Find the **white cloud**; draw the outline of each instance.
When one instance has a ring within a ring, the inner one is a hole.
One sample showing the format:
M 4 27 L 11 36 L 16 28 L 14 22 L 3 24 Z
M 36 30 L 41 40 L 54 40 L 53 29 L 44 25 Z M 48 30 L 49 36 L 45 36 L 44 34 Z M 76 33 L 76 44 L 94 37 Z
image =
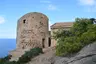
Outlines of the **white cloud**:
M 4 23 L 5 22 L 5 18 L 1 16 L 0 17 L 0 24 Z
M 90 6 L 95 5 L 96 1 L 96 0 L 79 0 L 79 3 L 82 5 L 86 5 Z
M 48 10 L 57 10 L 57 7 L 55 5 L 51 4 L 48 5 Z
M 87 12 L 92 12 L 90 13 L 95 12 L 96 12 L 96 0 L 77 0 L 79 4 L 79 5 L 83 6 L 84 11 Z
M 44 5 L 46 9 L 52 11 L 57 10 L 57 6 L 52 3 L 51 1 L 47 0 L 41 0 L 40 3 Z
M 43 3 L 51 3 L 51 1 L 43 0 L 39 2 Z
M 57 6 L 52 3 L 51 1 L 47 0 L 41 0 L 40 3 L 44 6 L 45 6 L 46 9 L 52 11 L 57 10 Z

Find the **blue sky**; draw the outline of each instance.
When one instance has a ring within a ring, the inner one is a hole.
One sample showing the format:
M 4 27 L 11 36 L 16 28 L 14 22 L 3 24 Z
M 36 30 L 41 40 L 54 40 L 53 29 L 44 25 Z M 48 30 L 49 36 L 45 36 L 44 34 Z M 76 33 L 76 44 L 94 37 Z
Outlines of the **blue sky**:
M 96 0 L 1 0 L 0 3 L 0 38 L 16 38 L 16 34 L 17 20 L 22 16 L 27 13 L 32 12 L 40 12 L 48 16 L 49 20 L 49 25 L 51 25 L 57 22 L 64 22 L 75 21 L 73 20 L 77 17 L 82 18 L 93 18 L 91 17 L 95 18 L 96 16 Z

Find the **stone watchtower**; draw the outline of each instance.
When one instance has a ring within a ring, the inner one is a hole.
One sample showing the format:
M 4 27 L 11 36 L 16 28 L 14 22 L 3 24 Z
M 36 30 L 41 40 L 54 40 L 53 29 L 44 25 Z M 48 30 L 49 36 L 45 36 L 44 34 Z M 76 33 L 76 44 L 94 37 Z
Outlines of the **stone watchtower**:
M 28 13 L 23 16 L 18 20 L 17 27 L 17 42 L 16 49 L 12 51 L 10 51 L 10 55 L 12 55 L 12 57 L 10 61 L 18 60 L 19 57 L 25 53 L 25 51 L 31 50 L 30 49 L 35 47 L 46 48 L 51 46 L 51 41 L 48 28 L 48 17 L 45 15 L 41 13 L 35 12 L 30 12 L 32 13 Z
M 49 30 L 48 25 L 48 17 L 45 15 L 41 13 L 36 12 L 33 12 L 26 14 L 23 16 L 18 20 L 17 29 L 17 50 L 18 48 L 21 49 L 28 49 L 36 47 L 40 47 L 43 48 L 48 47 L 49 33 L 49 32 L 48 28 Z

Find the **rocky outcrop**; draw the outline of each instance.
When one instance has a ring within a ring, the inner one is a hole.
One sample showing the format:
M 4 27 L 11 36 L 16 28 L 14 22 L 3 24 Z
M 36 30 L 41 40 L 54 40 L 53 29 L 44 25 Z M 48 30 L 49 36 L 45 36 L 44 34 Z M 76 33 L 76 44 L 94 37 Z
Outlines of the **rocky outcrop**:
M 54 47 L 49 47 L 51 48 L 47 48 L 43 49 L 44 53 L 45 54 L 42 54 L 34 58 L 32 58 L 32 60 L 28 63 L 26 64 L 50 64 L 54 63 L 55 53 Z
M 68 58 L 67 56 L 65 59 L 65 57 L 58 59 L 60 60 L 55 60 L 55 63 L 53 64 L 96 64 L 96 42 L 95 42 L 91 44 L 89 44 L 89 45 L 84 47 L 78 54 L 73 57 Z
M 28 64 L 39 64 L 37 63 L 42 64 L 96 64 L 96 42 L 93 43 L 86 46 L 82 49 L 81 50 L 80 52 L 74 55 L 66 57 L 57 57 L 55 54 L 55 49 L 53 48 L 54 49 L 50 48 L 46 50 L 44 51 L 46 51 L 45 54 L 41 54 L 41 55 L 36 57 L 31 60 Z

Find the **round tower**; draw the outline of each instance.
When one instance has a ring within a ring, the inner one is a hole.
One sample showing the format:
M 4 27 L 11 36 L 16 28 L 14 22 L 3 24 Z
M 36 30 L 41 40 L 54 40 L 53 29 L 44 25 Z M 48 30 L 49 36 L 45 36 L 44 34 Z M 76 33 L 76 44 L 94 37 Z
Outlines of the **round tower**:
M 28 49 L 36 47 L 40 47 L 43 48 L 48 47 L 49 32 L 48 28 L 49 30 L 48 25 L 48 17 L 45 15 L 41 13 L 35 12 L 30 12 L 32 13 L 28 13 L 23 16 L 18 20 L 17 29 L 17 48 L 24 49 Z

